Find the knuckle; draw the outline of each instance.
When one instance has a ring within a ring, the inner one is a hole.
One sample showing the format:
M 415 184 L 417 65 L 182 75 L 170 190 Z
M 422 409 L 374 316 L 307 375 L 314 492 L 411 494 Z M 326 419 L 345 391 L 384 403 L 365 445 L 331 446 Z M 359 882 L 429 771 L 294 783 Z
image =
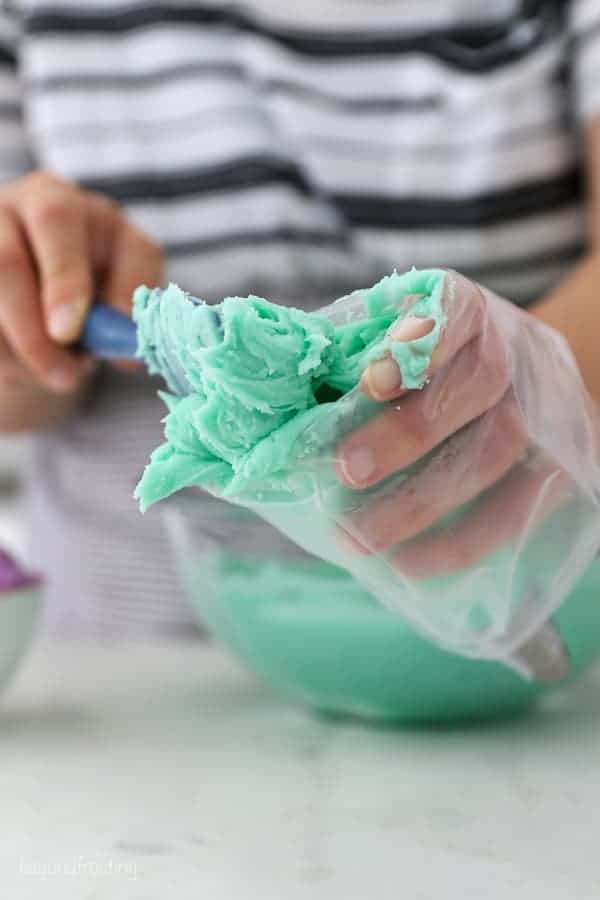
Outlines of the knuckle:
M 90 191 L 83 191 L 85 197 L 98 209 L 103 210 L 112 214 L 122 215 L 121 207 L 116 200 L 109 196 Z
M 44 169 L 39 169 L 22 178 L 22 188 L 34 190 L 37 192 L 60 186 L 64 186 L 65 183 L 60 180 L 55 174 L 48 170 Z
M 51 193 L 36 198 L 31 207 L 30 216 L 31 222 L 34 227 L 44 228 L 60 226 L 72 211 L 73 207 L 72 199 L 61 193 Z
M 412 458 L 421 455 L 426 451 L 432 440 L 432 424 L 426 407 L 422 402 L 422 396 L 416 391 L 414 397 L 410 397 L 409 402 L 390 407 L 384 415 L 389 416 L 389 426 L 380 436 L 381 447 L 397 445 L 402 446 Z

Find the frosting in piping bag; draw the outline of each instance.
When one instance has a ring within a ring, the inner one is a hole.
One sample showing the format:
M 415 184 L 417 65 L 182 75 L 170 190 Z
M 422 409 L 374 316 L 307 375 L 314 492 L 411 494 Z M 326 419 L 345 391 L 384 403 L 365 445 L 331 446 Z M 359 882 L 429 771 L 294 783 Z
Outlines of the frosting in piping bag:
M 356 387 L 368 363 L 389 352 L 398 363 L 405 388 L 421 388 L 425 382 L 431 354 L 438 342 L 444 319 L 441 303 L 444 275 L 443 270 L 413 271 L 400 275 L 394 272 L 369 289 L 359 291 L 314 314 L 284 307 L 253 296 L 227 298 L 217 306 L 207 306 L 171 284 L 165 291 L 138 288 L 134 300 L 134 316 L 138 330 L 138 355 L 144 359 L 150 372 L 162 374 L 172 391 L 161 394 L 169 410 L 165 422 L 165 443 L 155 450 L 136 491 L 142 510 L 185 486 L 202 486 L 229 499 L 260 501 L 266 488 L 269 499 L 285 500 L 290 467 L 336 439 L 344 412 L 342 398 Z M 393 341 L 387 333 L 398 318 L 406 315 L 434 319 L 434 328 L 426 336 L 410 342 Z M 183 380 L 189 386 L 187 396 L 175 395 Z M 364 417 L 373 405 L 365 397 Z M 299 497 L 297 484 L 292 497 Z M 253 489 L 261 481 L 260 493 Z

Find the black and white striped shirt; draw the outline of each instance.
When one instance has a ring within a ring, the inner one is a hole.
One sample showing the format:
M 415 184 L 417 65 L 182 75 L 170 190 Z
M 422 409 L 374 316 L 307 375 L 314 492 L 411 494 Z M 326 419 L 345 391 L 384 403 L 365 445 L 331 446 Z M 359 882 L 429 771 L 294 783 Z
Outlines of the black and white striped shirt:
M 0 20 L 0 178 L 10 180 L 33 167 L 45 167 L 122 202 L 133 220 L 162 242 L 168 253 L 169 277 L 208 300 L 251 291 L 282 301 L 313 307 L 396 268 L 451 265 L 518 303 L 527 304 L 550 290 L 585 249 L 585 223 L 582 206 L 581 139 L 584 125 L 600 114 L 600 0 L 303 0 L 143 2 L 139 0 L 56 0 L 11 0 Z M 177 600 L 157 518 L 140 523 L 129 493 L 150 446 L 158 442 L 160 409 L 147 385 L 105 375 L 90 406 L 63 428 L 35 439 L 33 490 L 38 533 L 55 535 L 38 557 L 54 577 L 49 616 L 56 627 L 107 632 L 177 627 L 187 616 Z M 76 572 L 58 563 L 70 541 L 80 547 Z M 117 517 L 128 538 L 112 539 Z M 90 488 L 84 493 L 73 483 L 75 470 Z M 144 586 L 143 595 L 135 589 L 145 565 Z

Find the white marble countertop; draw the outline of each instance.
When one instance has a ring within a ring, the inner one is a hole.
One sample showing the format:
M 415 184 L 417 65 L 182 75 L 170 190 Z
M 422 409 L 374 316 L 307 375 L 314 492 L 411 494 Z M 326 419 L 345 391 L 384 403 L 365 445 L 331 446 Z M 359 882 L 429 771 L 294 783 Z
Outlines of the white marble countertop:
M 435 900 L 600 900 L 600 672 L 565 700 L 558 697 L 531 718 L 482 728 L 409 731 L 369 728 L 353 723 L 318 720 L 274 696 L 216 650 L 190 644 L 102 647 L 38 644 L 0 706 L 0 865 L 2 896 L 15 900 L 56 897 L 65 900 L 177 900 Z

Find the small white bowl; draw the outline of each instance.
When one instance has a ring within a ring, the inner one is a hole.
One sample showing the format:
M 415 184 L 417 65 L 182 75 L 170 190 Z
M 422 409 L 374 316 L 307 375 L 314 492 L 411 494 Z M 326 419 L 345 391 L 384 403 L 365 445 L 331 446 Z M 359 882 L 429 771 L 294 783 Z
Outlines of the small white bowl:
M 29 646 L 40 605 L 41 591 L 41 585 L 38 581 L 4 592 L 0 592 L 0 692 L 4 689 L 12 677 Z

